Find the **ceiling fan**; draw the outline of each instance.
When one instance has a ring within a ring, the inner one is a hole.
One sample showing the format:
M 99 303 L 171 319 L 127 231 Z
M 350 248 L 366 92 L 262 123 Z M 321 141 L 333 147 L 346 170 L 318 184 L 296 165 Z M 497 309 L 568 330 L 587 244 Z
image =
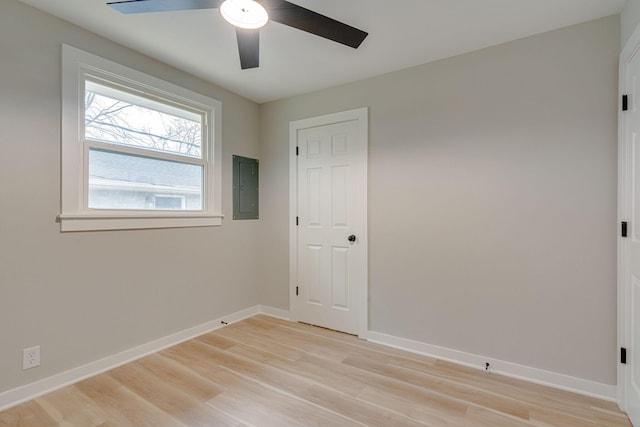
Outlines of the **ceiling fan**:
M 277 22 L 336 42 L 357 49 L 366 37 L 368 33 L 285 0 L 261 0 L 260 2 L 252 0 L 127 0 L 106 3 L 107 5 L 120 12 L 126 14 L 220 8 L 222 17 L 235 26 L 241 66 L 242 69 L 258 68 L 259 64 L 259 29 L 269 21 Z

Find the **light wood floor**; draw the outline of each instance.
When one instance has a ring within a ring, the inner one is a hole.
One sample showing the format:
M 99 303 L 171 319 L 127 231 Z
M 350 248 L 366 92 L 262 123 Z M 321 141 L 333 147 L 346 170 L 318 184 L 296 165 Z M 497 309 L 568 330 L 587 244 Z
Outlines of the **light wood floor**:
M 521 381 L 365 342 L 349 335 L 263 316 L 257 316 L 194 339 L 0 413 L 0 426 L 360 426 L 364 425 L 379 426 L 631 426 L 626 416 L 612 403 Z

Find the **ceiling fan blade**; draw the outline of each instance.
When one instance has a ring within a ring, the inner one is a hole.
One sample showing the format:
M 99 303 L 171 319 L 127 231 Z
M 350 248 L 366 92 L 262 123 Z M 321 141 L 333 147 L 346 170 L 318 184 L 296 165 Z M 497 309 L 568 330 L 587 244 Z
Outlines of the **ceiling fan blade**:
M 239 53 L 241 66 L 241 70 L 259 67 L 259 39 L 260 33 L 258 29 L 244 29 L 236 27 L 236 33 Z
M 188 10 L 201 9 L 207 9 L 218 8 L 222 0 L 127 0 L 107 3 L 108 6 L 124 14 L 155 12 Z
M 366 37 L 368 33 L 333 19 L 284 0 L 263 0 L 262 3 L 268 10 L 270 20 L 314 34 L 357 49 Z

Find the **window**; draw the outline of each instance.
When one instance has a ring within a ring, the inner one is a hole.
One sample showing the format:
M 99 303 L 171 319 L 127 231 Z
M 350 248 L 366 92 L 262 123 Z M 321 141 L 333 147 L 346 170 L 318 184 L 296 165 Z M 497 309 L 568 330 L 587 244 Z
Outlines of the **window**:
M 155 209 L 171 209 L 180 210 L 185 208 L 185 197 L 177 195 L 169 196 L 171 195 L 156 195 L 155 198 Z
M 221 104 L 215 100 L 112 62 L 65 45 L 63 49 L 62 116 L 62 212 L 59 217 L 62 231 L 209 226 L 221 224 L 220 203 L 220 124 Z

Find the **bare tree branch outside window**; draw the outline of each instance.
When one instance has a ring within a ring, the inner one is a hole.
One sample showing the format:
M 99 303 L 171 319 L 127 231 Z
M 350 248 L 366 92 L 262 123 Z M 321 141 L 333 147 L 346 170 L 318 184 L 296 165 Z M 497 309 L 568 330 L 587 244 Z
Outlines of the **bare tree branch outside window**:
M 196 121 L 119 100 L 94 92 L 87 90 L 85 96 L 85 136 L 92 140 L 184 155 L 197 158 L 201 157 L 201 123 Z

